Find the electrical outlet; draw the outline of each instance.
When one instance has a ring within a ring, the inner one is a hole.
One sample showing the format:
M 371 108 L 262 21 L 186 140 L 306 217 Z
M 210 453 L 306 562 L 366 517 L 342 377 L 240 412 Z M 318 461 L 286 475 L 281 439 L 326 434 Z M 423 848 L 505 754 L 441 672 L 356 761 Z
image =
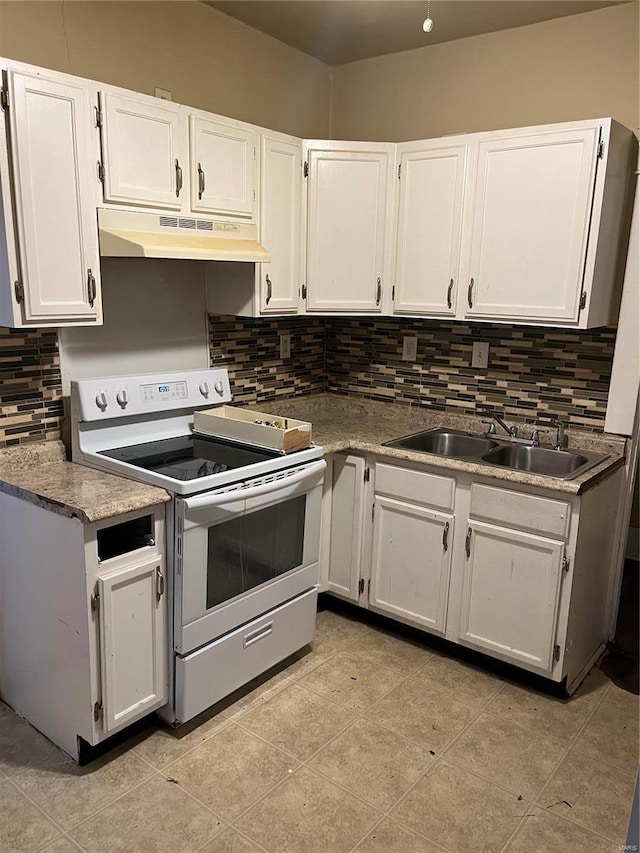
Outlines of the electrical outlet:
M 489 344 L 488 342 L 474 342 L 473 345 L 472 359 L 471 366 L 479 368 L 487 368 L 488 364 Z
M 404 336 L 403 339 L 402 360 L 415 362 L 417 358 L 417 337 L 413 336 Z
M 172 95 L 171 91 L 157 87 L 155 87 L 155 97 L 165 100 L 172 101 Z
M 291 357 L 291 333 L 285 333 L 280 335 L 280 358 L 284 360 Z

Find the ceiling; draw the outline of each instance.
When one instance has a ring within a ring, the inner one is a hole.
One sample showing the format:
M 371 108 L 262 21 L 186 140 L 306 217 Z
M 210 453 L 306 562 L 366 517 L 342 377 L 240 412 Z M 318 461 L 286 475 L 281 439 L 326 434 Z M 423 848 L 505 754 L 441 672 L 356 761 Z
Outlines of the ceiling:
M 332 66 L 367 58 L 417 48 L 466 37 L 541 22 L 623 3 L 629 0 L 431 0 L 431 17 L 435 23 L 431 34 L 422 33 L 422 22 L 426 16 L 427 0 L 203 0 L 209 5 L 279 40 Z

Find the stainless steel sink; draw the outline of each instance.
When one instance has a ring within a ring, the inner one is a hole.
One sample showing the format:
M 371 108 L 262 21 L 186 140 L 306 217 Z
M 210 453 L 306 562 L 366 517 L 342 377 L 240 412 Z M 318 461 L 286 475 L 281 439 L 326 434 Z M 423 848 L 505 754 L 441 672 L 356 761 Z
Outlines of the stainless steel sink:
M 498 466 L 540 475 L 572 480 L 606 458 L 606 454 L 583 451 L 568 451 L 510 442 L 508 438 L 495 439 L 452 429 L 435 428 L 385 442 L 386 446 L 422 452 L 457 459 Z
M 500 446 L 498 442 L 493 440 L 460 431 L 440 428 L 429 430 L 386 442 L 385 446 L 401 448 L 454 458 L 469 459 L 477 459 L 489 451 Z
M 599 462 L 605 458 L 605 454 L 567 451 L 525 445 L 505 444 L 481 456 L 482 460 L 490 464 L 497 465 L 536 474 L 556 477 L 565 479 L 576 476 Z

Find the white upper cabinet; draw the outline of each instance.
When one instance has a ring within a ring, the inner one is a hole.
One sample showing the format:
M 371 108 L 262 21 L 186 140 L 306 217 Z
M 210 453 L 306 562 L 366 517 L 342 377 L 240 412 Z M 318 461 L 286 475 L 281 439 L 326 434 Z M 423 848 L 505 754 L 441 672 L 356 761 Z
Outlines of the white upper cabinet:
M 190 115 L 189 120 L 191 207 L 193 211 L 254 219 L 256 196 L 255 187 L 258 137 L 255 131 L 242 127 L 217 121 L 198 115 Z
M 2 276 L 9 286 L 0 299 L 0 324 L 13 326 L 46 325 L 94 325 L 101 322 L 100 278 L 96 211 L 99 189 L 95 168 L 98 146 L 93 123 L 89 82 L 54 72 L 6 70 L 4 84 L 8 106 L 0 118 L 0 177 L 2 181 L 2 208 L 0 220 L 5 236 L 0 254 Z
M 464 137 L 452 140 L 434 140 L 398 145 L 400 193 L 399 198 L 396 255 L 394 313 L 454 316 L 459 275 L 465 181 L 469 147 Z
M 307 165 L 307 246 L 306 307 L 308 311 L 351 313 L 388 313 L 390 304 L 390 278 L 393 205 L 393 178 L 395 167 L 395 148 L 394 144 L 307 141 L 305 145 L 305 158 Z
M 261 144 L 260 240 L 271 254 L 271 263 L 256 265 L 256 275 L 259 280 L 261 313 L 279 313 L 296 312 L 298 307 L 298 292 L 301 282 L 301 205 L 302 149 L 301 141 L 296 142 L 263 135 Z
M 186 120 L 179 105 L 143 95 L 101 91 L 103 161 L 104 173 L 104 200 L 108 202 L 181 211 L 186 191 L 183 187 L 187 165 L 184 124 Z

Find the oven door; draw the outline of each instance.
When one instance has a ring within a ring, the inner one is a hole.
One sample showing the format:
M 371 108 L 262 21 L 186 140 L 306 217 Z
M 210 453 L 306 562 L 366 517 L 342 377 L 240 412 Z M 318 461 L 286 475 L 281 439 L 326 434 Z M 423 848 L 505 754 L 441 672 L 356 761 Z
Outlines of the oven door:
M 174 641 L 176 652 L 185 654 L 238 627 L 314 586 L 318 578 L 318 568 L 322 487 L 326 462 L 318 460 L 244 483 L 176 500 L 176 525 Z

